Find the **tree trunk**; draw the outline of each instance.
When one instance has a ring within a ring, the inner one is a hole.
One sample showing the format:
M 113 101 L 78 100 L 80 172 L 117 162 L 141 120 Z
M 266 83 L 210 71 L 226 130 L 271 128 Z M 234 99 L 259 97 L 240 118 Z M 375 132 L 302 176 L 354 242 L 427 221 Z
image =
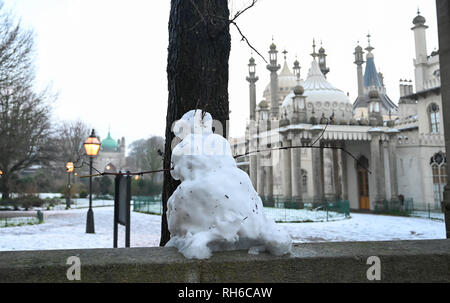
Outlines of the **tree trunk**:
M 187 112 L 196 108 L 208 111 L 216 121 L 220 121 L 222 128 L 219 133 L 217 124 L 215 128 L 217 132 L 227 138 L 227 123 L 229 116 L 228 89 L 228 65 L 231 43 L 229 28 L 229 19 L 228 0 L 172 0 L 169 24 L 169 42 L 167 71 L 169 96 L 166 123 L 166 136 L 164 160 L 164 169 L 171 168 L 172 143 L 174 139 L 171 129 L 174 122 L 179 119 Z M 166 214 L 167 208 L 167 201 L 180 183 L 171 178 L 170 172 L 165 172 L 163 190 L 163 209 L 161 239 L 160 245 L 164 246 L 170 238 L 170 234 L 168 230 Z

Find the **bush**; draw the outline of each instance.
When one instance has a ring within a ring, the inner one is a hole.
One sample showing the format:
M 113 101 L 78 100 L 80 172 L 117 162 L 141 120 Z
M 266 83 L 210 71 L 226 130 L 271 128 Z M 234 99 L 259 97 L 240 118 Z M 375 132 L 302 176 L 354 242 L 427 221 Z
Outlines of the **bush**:
M 32 207 L 39 207 L 43 206 L 46 201 L 42 199 L 37 196 L 31 195 L 25 195 L 14 199 L 14 209 L 18 209 L 19 206 L 25 209 L 25 210 L 29 210 Z
M 88 197 L 88 192 L 86 190 L 82 190 L 79 195 L 79 198 L 83 198 L 83 199 Z

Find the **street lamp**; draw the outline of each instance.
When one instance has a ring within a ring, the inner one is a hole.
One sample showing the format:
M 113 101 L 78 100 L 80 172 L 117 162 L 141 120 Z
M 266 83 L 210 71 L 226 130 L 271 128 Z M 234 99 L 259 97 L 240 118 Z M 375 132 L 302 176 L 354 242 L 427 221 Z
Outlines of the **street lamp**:
M 68 195 L 66 201 L 66 209 L 69 209 L 71 204 L 70 200 L 71 198 L 71 177 L 70 179 L 71 174 L 74 170 L 74 163 L 70 161 L 66 163 L 66 170 L 68 173 Z
M 87 214 L 86 233 L 95 233 L 94 221 L 94 217 L 92 207 L 92 190 L 93 158 L 98 154 L 101 144 L 99 140 L 95 134 L 95 130 L 93 129 L 91 134 L 89 138 L 87 138 L 84 144 L 85 151 L 90 160 L 89 164 L 90 168 L 89 187 L 89 209 Z

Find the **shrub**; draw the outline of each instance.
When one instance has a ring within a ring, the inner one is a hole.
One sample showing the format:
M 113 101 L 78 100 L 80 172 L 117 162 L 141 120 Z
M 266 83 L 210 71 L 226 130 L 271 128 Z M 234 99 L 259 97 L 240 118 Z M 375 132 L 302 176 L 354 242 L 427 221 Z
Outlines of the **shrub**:
M 80 198 L 87 198 L 88 196 L 88 192 L 86 190 L 82 190 L 79 195 Z

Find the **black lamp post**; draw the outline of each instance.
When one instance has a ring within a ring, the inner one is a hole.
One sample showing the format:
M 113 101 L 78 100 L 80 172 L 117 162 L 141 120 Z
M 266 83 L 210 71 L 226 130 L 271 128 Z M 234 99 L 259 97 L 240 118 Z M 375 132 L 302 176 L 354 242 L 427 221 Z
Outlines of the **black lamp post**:
M 71 204 L 71 174 L 74 170 L 74 163 L 69 161 L 66 165 L 66 169 L 68 173 L 68 188 L 67 186 L 68 195 L 66 201 L 66 209 L 69 209 Z
M 87 156 L 89 156 L 90 161 L 89 166 L 90 166 L 89 189 L 89 209 L 87 214 L 86 233 L 95 233 L 94 220 L 94 216 L 92 208 L 92 179 L 91 175 L 94 173 L 92 168 L 93 164 L 93 158 L 97 156 L 100 148 L 101 143 L 95 134 L 95 130 L 93 129 L 91 134 L 89 138 L 87 138 L 84 144 L 85 151 Z

